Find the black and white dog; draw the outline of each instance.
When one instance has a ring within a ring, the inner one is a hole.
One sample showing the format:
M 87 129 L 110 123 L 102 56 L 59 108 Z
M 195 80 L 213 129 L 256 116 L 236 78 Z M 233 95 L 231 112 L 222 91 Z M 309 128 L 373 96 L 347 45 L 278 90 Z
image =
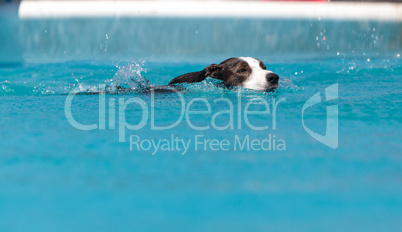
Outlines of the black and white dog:
M 279 76 L 276 74 L 266 69 L 266 67 L 262 61 L 251 57 L 238 57 L 225 60 L 219 64 L 212 64 L 205 68 L 201 71 L 184 74 L 171 80 L 168 86 L 180 83 L 189 83 L 200 82 L 204 80 L 208 77 L 214 78 L 223 81 L 223 85 L 226 87 L 240 86 L 244 88 L 263 91 L 274 91 L 278 86 Z
M 133 89 L 116 86 L 115 89 L 108 89 L 105 93 L 120 94 L 135 92 L 146 93 L 153 91 L 161 93 L 170 93 L 182 90 L 182 87 L 178 84 L 185 83 L 191 83 L 200 82 L 209 77 L 216 79 L 221 80 L 223 86 L 228 88 L 238 86 L 249 89 L 261 91 L 273 91 L 278 88 L 279 76 L 271 71 L 265 69 L 267 68 L 262 61 L 258 59 L 250 57 L 237 57 L 231 58 L 225 60 L 219 64 L 212 64 L 205 68 L 201 71 L 188 73 L 179 76 L 170 81 L 168 85 L 147 87 L 139 89 Z M 80 94 L 101 94 L 105 92 L 86 92 Z M 146 79 L 147 85 L 150 85 Z

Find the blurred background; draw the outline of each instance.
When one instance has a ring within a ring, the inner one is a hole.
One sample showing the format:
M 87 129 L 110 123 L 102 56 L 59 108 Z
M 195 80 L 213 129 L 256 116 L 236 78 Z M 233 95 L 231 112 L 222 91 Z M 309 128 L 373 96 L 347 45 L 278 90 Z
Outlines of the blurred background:
M 123 59 L 135 57 L 139 59 L 168 59 L 215 57 L 222 58 L 246 53 L 251 56 L 266 55 L 280 56 L 285 55 L 320 55 L 353 54 L 367 52 L 374 54 L 394 52 L 402 47 L 402 12 L 400 4 L 383 1 L 374 2 L 370 1 L 338 2 L 318 1 L 281 2 L 273 1 L 86 1 L 6 1 L 2 0 L 0 4 L 0 22 L 2 26 L 0 32 L 0 61 L 4 62 L 85 60 L 96 59 Z

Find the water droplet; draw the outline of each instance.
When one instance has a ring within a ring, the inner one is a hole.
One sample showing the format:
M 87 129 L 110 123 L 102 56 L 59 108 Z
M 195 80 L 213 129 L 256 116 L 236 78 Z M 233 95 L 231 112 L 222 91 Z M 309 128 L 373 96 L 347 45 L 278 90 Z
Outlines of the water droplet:
M 400 54 L 397 54 L 398 59 L 400 56 Z
M 367 60 L 367 62 L 370 62 L 371 61 L 369 57 Z

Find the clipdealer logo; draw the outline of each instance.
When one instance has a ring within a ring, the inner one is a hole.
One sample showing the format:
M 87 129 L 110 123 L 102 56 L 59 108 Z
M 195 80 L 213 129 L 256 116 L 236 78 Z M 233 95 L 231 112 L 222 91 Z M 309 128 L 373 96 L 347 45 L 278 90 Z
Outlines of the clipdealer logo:
M 321 103 L 322 101 L 320 96 L 320 92 L 318 92 L 307 100 L 302 109 L 302 121 L 303 127 L 309 135 L 310 135 L 316 140 L 331 148 L 336 149 L 338 146 L 338 127 L 339 129 L 338 121 L 338 117 L 339 113 L 338 108 L 338 104 L 334 104 L 326 107 L 326 131 L 325 135 L 321 135 L 313 131 L 307 127 L 304 122 L 304 111 L 308 108 Z M 325 100 L 328 101 L 338 99 L 338 84 L 333 84 L 325 89 Z
M 82 124 L 75 120 L 72 111 L 73 100 L 79 89 L 79 87 L 68 94 L 65 103 L 65 115 L 67 120 L 74 128 L 85 131 L 92 130 L 118 130 L 119 142 L 126 142 L 127 131 L 138 131 L 148 125 L 151 130 L 159 131 L 172 129 L 184 122 L 192 129 L 196 131 L 202 131 L 210 129 L 223 130 L 241 129 L 245 126 L 256 131 L 268 130 L 269 125 L 257 126 L 249 121 L 251 115 L 266 115 L 271 117 L 271 130 L 277 130 L 277 111 L 280 104 L 286 101 L 286 97 L 277 99 L 273 97 L 269 100 L 261 97 L 252 99 L 243 104 L 242 100 L 241 91 L 237 93 L 237 99 L 233 102 L 227 98 L 219 98 L 213 99 L 213 104 L 226 104 L 228 109 L 213 113 L 211 103 L 206 98 L 193 98 L 188 103 L 180 92 L 173 89 L 180 102 L 180 116 L 169 125 L 161 126 L 156 125 L 155 114 L 155 92 L 151 90 L 149 104 L 139 97 L 108 97 L 107 105 L 105 94 L 99 94 L 99 112 L 98 123 L 88 124 Z M 253 139 L 249 135 L 243 136 L 233 134 L 231 139 L 227 138 L 223 139 L 206 138 L 202 135 L 195 135 L 191 138 L 181 138 L 171 133 L 171 138 L 157 139 L 142 138 L 139 134 L 131 134 L 129 143 L 131 150 L 150 151 L 153 155 L 160 151 L 177 151 L 185 155 L 191 146 L 194 150 L 233 151 L 240 150 L 257 151 L 261 150 L 272 151 L 286 151 L 286 143 L 284 139 L 278 137 L 274 134 L 268 134 L 266 138 Z M 302 109 L 302 124 L 307 133 L 319 142 L 335 149 L 338 145 L 338 105 L 327 106 L 327 116 L 326 135 L 321 135 L 306 127 L 304 120 L 305 110 L 314 105 L 321 103 L 320 93 L 319 92 L 307 100 Z M 135 124 L 128 123 L 126 119 L 126 110 L 131 103 L 139 106 L 141 113 L 140 120 Z M 326 101 L 332 100 L 337 98 L 338 85 L 336 84 L 325 89 Z M 193 119 L 198 115 L 210 116 L 211 120 L 208 125 L 195 125 Z M 217 118 L 227 114 L 229 121 L 224 125 L 218 125 Z M 251 105 L 256 103 L 264 105 L 264 111 L 251 110 Z M 207 110 L 192 110 L 194 104 L 203 104 Z M 105 85 L 101 84 L 98 89 L 105 89 Z M 116 108 L 118 117 L 116 118 Z

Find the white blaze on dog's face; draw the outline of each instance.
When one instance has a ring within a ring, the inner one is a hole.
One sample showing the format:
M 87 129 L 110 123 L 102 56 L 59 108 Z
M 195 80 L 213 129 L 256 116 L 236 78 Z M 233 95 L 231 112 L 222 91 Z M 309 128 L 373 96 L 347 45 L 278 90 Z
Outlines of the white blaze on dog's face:
M 260 60 L 250 57 L 239 57 L 239 59 L 245 61 L 249 66 L 251 70 L 251 72 L 248 77 L 242 84 L 241 86 L 245 88 L 257 90 L 265 90 L 278 87 L 277 86 L 279 77 L 271 71 L 267 70 L 266 71 L 266 66 Z

